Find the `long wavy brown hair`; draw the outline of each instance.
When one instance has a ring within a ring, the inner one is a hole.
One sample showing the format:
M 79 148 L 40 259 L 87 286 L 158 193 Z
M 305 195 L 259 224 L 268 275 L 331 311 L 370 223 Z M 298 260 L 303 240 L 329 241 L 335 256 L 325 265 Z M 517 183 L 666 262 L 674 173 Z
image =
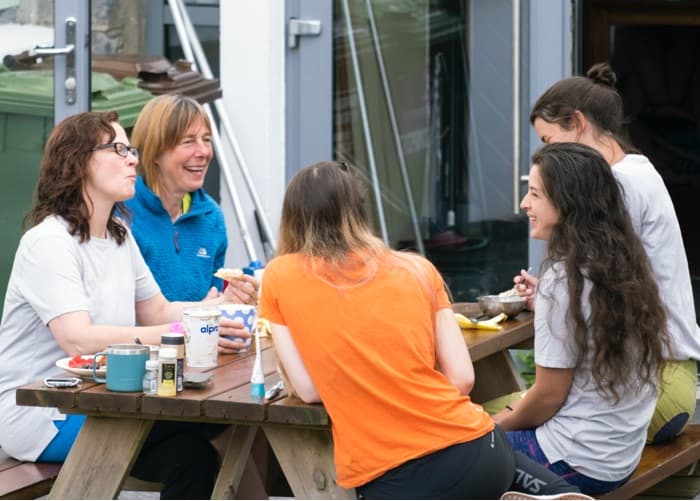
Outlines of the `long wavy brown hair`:
M 112 125 L 118 122 L 118 114 L 112 110 L 107 112 L 85 112 L 70 116 L 61 121 L 52 131 L 45 146 L 37 184 L 35 189 L 33 205 L 24 220 L 24 228 L 36 226 L 48 216 L 53 215 L 60 216 L 68 222 L 70 235 L 79 235 L 81 243 L 90 239 L 89 221 L 92 203 L 84 190 L 84 186 L 87 180 L 89 162 L 95 146 L 112 142 L 117 135 Z M 127 214 L 126 207 L 120 202 L 113 206 L 107 226 L 107 231 L 120 245 L 126 237 L 126 229 L 115 214 Z
M 608 63 L 596 63 L 586 72 L 586 76 L 573 76 L 560 80 L 547 89 L 537 100 L 530 114 L 530 121 L 533 125 L 537 118 L 559 125 L 562 129 L 570 131 L 577 127 L 575 112 L 580 111 L 592 125 L 596 137 L 608 137 L 616 141 L 625 153 L 637 153 L 638 151 L 622 137 L 624 118 L 622 99 L 615 86 L 617 77 Z
M 532 164 L 538 166 L 546 196 L 558 211 L 561 219 L 552 227 L 545 266 L 561 262 L 565 268 L 569 296 L 568 317 L 579 352 L 578 364 L 586 357 L 589 349 L 588 338 L 592 337 L 592 371 L 599 392 L 616 403 L 627 390 L 639 390 L 645 384 L 656 385 L 658 370 L 670 348 L 665 312 L 647 255 L 639 238 L 635 232 L 624 202 L 622 191 L 605 159 L 593 149 L 577 143 L 557 143 L 544 146 L 533 155 Z M 582 296 L 585 280 L 590 281 L 590 318 L 583 317 Z

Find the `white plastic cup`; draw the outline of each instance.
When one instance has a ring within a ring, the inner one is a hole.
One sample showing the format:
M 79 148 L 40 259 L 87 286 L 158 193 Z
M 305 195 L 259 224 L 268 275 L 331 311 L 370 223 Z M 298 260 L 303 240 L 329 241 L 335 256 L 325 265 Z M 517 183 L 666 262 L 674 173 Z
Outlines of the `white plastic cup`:
M 187 366 L 192 367 L 214 367 L 217 365 L 220 309 L 216 308 L 192 308 L 184 310 L 183 315 L 183 321 L 185 328 L 185 358 Z
M 219 306 L 221 317 L 232 319 L 239 319 L 243 321 L 243 324 L 251 334 L 251 337 L 246 338 L 231 336 L 225 336 L 225 337 L 234 341 L 242 342 L 247 345 L 243 348 L 238 350 L 238 352 L 244 352 L 250 349 L 254 323 L 255 323 L 256 309 L 254 305 L 226 303 Z

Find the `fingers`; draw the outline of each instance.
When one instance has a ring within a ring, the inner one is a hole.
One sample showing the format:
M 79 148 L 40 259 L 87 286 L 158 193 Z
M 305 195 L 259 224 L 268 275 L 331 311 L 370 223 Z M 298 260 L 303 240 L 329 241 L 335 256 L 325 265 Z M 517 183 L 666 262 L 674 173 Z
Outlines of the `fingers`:
M 526 270 L 522 269 L 519 275 L 514 276 L 513 281 L 515 284 L 514 288 L 519 296 L 527 298 L 526 308 L 532 310 L 534 307 L 534 297 L 538 283 L 538 278 L 532 275 Z
M 255 278 L 244 274 L 240 279 L 233 280 L 229 283 L 224 292 L 225 300 L 229 302 L 257 305 L 258 297 L 259 283 Z
M 233 353 L 248 349 L 250 346 L 250 341 L 251 333 L 245 328 L 241 319 L 233 319 L 221 317 L 219 323 L 219 330 L 218 351 L 221 353 Z
M 219 296 L 219 292 L 217 288 L 215 287 L 211 287 L 204 299 L 205 300 L 217 298 Z
M 539 280 L 536 276 L 532 275 L 524 269 L 520 271 L 520 275 L 518 275 L 513 279 L 516 284 L 515 289 L 519 296 L 527 298 L 525 308 L 531 311 L 534 311 L 534 298 Z

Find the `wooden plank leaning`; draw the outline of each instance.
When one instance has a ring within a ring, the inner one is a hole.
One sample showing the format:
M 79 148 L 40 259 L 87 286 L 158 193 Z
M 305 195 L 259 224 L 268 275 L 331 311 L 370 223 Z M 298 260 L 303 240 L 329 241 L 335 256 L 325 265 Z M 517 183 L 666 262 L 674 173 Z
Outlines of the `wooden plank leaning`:
M 97 417 L 89 416 L 84 423 L 71 451 L 60 472 L 49 495 L 49 499 L 116 499 L 129 472 L 153 424 L 153 420 L 121 418 Z

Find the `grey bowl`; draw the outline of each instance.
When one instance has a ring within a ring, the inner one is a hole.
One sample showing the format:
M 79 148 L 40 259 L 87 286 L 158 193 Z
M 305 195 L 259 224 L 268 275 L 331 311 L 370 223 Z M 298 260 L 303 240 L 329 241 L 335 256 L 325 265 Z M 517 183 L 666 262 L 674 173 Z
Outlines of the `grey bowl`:
M 526 298 L 518 296 L 508 296 L 499 298 L 500 302 L 501 311 L 506 314 L 510 319 L 519 313 L 524 310 L 526 303 Z
M 497 295 L 485 295 L 477 297 L 478 303 L 484 315 L 491 317 L 495 316 L 502 312 L 501 304 Z

